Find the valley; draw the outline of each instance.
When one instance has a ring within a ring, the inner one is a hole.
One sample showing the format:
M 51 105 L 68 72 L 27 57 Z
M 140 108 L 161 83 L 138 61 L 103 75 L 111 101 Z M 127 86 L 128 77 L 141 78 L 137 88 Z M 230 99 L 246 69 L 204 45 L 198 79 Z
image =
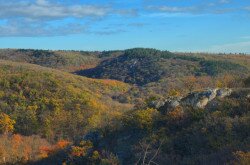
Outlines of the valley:
M 132 49 L 108 51 L 79 51 L 16 49 L 0 49 L 0 164 L 119 164 L 235 164 L 249 162 L 250 134 L 250 56 L 241 54 L 179 53 L 146 48 L 136 48 Z

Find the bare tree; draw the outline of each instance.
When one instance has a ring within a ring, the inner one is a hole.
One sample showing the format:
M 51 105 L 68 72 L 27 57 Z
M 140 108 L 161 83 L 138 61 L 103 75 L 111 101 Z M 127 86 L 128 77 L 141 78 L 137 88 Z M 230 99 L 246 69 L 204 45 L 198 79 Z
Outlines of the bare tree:
M 139 158 L 135 164 L 138 165 L 153 165 L 153 164 L 157 165 L 159 164 L 155 162 L 155 160 L 159 154 L 161 147 L 163 143 L 163 142 L 162 140 L 157 148 L 154 148 L 152 144 L 147 144 L 144 142 L 139 142 L 140 147 L 141 151 L 140 157 Z

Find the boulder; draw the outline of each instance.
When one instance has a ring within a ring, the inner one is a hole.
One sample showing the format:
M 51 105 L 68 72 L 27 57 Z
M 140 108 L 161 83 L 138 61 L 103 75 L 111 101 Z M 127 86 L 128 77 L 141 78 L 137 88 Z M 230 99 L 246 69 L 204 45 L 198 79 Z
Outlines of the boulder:
M 190 106 L 196 108 L 205 108 L 209 102 L 210 102 L 216 98 L 216 97 L 223 98 L 227 96 L 230 96 L 232 92 L 232 90 L 227 88 L 223 89 L 220 89 L 217 88 L 213 89 L 209 89 L 202 91 L 194 92 L 187 95 L 186 97 L 182 98 L 180 97 L 176 98 L 169 98 L 162 102 L 159 102 L 155 105 L 157 105 L 157 109 L 161 110 L 161 111 L 165 112 L 178 106 Z
M 232 92 L 232 90 L 227 88 L 223 89 L 220 89 L 216 88 L 214 89 L 208 89 L 204 91 L 199 92 L 195 92 L 190 94 L 182 100 L 181 99 L 181 104 L 191 106 L 197 108 L 205 108 L 208 103 L 213 100 L 217 97 L 223 98 L 227 96 L 230 96 Z
M 223 98 L 227 96 L 230 96 L 232 93 L 232 89 L 226 88 L 222 89 L 220 89 L 217 91 L 217 95 L 218 97 Z
M 164 106 L 165 102 L 163 101 L 153 101 L 148 105 L 151 107 L 157 109 L 163 106 Z
M 215 97 L 216 99 L 217 94 L 217 90 L 219 89 L 215 88 L 217 89 L 209 89 L 204 91 L 198 92 L 194 92 L 190 94 L 186 97 L 181 100 L 181 104 L 185 106 L 190 106 L 198 108 L 203 108 L 207 105 L 209 101 L 212 101 Z
M 204 98 L 199 100 L 195 106 L 195 107 L 200 108 L 205 108 L 205 107 L 208 103 L 209 102 L 209 98 L 205 98 L 207 97 Z
M 169 97 L 169 98 L 163 101 L 159 102 L 161 103 L 156 104 L 160 106 L 156 109 L 158 109 L 162 112 L 164 113 L 171 109 L 172 109 L 180 105 L 180 100 L 183 98 L 179 97 Z

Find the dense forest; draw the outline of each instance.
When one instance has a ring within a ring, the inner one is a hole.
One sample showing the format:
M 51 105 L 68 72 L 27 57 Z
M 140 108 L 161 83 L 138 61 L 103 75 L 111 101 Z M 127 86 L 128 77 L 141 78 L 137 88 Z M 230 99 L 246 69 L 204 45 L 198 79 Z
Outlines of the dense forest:
M 110 165 L 127 164 L 158 165 L 169 164 L 177 165 L 192 164 L 240 164 L 245 165 L 250 163 L 250 55 L 223 54 L 187 53 L 176 53 L 152 49 L 137 48 L 133 49 L 97 52 L 77 51 L 64 51 L 9 49 L 0 49 L 0 164 L 61 164 L 65 165 L 84 164 L 97 164 Z

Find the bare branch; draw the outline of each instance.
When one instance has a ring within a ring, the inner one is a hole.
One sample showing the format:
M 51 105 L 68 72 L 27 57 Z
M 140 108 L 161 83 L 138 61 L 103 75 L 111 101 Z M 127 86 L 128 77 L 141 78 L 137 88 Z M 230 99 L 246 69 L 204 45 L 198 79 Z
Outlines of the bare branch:
M 150 144 L 148 144 L 144 153 L 143 161 L 142 165 L 146 164 L 145 163 L 146 158 L 148 153 L 148 150 L 150 146 Z
M 150 163 L 156 163 L 154 162 L 153 161 L 158 154 L 162 145 L 163 142 L 161 141 L 160 145 L 157 149 L 156 153 L 154 155 L 150 160 L 148 164 L 150 165 Z

